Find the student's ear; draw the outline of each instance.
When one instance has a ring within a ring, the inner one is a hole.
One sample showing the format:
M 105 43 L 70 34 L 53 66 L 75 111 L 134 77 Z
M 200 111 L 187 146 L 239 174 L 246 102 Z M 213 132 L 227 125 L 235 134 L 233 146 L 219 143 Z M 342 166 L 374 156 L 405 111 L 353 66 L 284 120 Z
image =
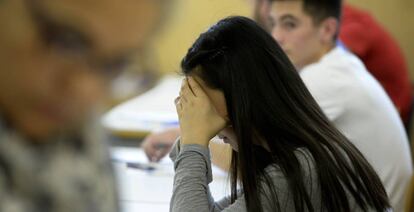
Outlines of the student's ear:
M 329 17 L 321 22 L 320 24 L 319 31 L 321 42 L 325 43 L 329 43 L 334 42 L 334 38 L 339 32 L 339 22 L 336 18 L 332 17 Z

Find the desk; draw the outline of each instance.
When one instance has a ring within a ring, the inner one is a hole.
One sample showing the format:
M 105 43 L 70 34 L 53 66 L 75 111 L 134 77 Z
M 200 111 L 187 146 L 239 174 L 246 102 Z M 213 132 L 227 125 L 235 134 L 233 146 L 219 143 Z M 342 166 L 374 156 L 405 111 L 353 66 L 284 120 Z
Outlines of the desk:
M 144 153 L 140 148 L 128 147 L 111 147 L 111 154 L 115 171 L 117 178 L 122 212 L 158 212 L 169 211 L 169 203 L 172 195 L 174 171 L 173 168 L 173 164 L 169 158 L 165 158 L 157 164 L 154 164 L 155 170 L 151 171 L 145 171 L 127 167 L 125 162 L 133 162 L 148 163 Z M 230 193 L 229 181 L 226 173 L 215 167 L 213 167 L 213 181 L 210 185 L 211 192 L 214 198 L 217 200 Z

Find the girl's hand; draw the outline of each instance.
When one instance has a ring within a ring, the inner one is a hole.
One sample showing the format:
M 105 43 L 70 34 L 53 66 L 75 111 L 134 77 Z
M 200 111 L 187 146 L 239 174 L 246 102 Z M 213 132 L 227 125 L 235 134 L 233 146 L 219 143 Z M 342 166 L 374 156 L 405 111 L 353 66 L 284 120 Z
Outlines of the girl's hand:
M 209 98 L 198 83 L 192 78 L 190 77 L 183 80 L 180 95 L 175 101 L 177 113 L 178 113 L 181 131 L 181 144 L 198 144 L 207 147 L 211 139 L 221 130 L 227 125 L 225 119 L 218 114 L 214 106 L 211 102 Z

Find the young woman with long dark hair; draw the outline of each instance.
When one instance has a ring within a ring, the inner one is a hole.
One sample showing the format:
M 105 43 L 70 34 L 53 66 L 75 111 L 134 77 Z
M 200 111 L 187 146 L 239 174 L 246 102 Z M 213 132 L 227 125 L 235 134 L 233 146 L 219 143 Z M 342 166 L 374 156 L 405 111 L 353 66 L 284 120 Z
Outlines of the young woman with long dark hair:
M 390 208 L 387 195 L 380 180 L 370 165 L 353 144 L 330 123 L 306 88 L 294 67 L 274 39 L 253 21 L 243 17 L 231 17 L 222 20 L 200 36 L 189 50 L 182 62 L 182 70 L 187 77 L 183 82 L 180 95 L 175 101 L 180 121 L 181 136 L 171 154 L 175 168 L 174 190 L 170 211 L 246 211 L 250 212 L 273 211 L 333 211 L 337 212 L 360 211 L 385 211 Z M 211 180 L 211 167 L 208 148 L 209 141 L 217 135 L 233 147 L 231 178 L 231 195 L 216 203 L 210 195 L 208 184 Z

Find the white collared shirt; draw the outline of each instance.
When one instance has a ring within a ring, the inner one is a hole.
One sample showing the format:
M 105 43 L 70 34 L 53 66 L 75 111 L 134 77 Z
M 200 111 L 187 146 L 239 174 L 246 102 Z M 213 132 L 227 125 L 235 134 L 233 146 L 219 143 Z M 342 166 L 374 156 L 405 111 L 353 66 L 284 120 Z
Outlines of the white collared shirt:
M 362 62 L 354 55 L 340 47 L 336 47 L 323 57 L 317 63 L 311 64 L 302 69 L 300 73 L 302 79 L 324 112 L 337 128 L 343 132 L 350 140 L 363 154 L 374 168 L 381 179 L 389 196 L 391 204 L 396 212 L 403 211 L 405 201 L 405 191 L 411 178 L 413 172 L 409 144 L 402 122 L 396 109 L 384 90 L 381 86 L 366 69 Z

